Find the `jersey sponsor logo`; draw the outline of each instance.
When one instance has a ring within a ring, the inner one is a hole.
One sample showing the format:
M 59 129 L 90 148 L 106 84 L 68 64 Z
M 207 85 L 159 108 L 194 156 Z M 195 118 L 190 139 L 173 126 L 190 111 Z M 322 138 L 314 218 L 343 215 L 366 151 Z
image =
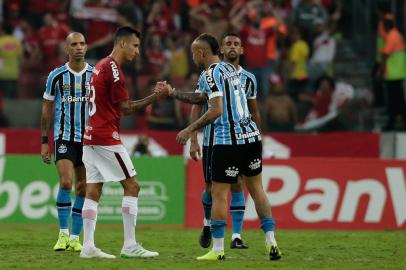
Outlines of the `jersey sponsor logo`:
M 120 140 L 120 137 L 117 131 L 114 131 L 112 134 L 112 138 L 116 140 Z
M 88 97 L 86 96 L 81 96 L 77 97 L 71 96 L 63 96 L 62 98 L 62 102 L 66 102 L 70 103 L 77 102 L 86 102 L 88 101 Z
M 110 61 L 111 66 L 112 70 L 113 78 L 114 78 L 114 82 L 115 82 L 119 81 L 120 77 L 119 79 L 119 73 L 118 68 L 115 62 L 114 61 Z
M 259 159 L 257 158 L 250 162 L 249 168 L 252 170 L 256 170 L 256 169 L 260 168 L 261 164 L 261 159 Z
M 63 154 L 67 152 L 67 146 L 64 144 L 60 144 L 58 148 L 58 153 Z
M 225 171 L 226 176 L 232 177 L 236 177 L 238 175 L 239 171 L 239 169 L 234 166 L 230 167 L 228 167 Z
M 243 139 L 247 139 L 253 137 L 261 135 L 259 131 L 252 131 L 254 132 L 242 133 L 237 133 L 236 135 L 236 139 L 238 140 Z
M 212 74 L 213 72 L 212 73 L 213 69 L 211 68 L 207 71 L 206 76 L 206 80 L 210 88 L 214 87 L 215 84 L 214 81 Z

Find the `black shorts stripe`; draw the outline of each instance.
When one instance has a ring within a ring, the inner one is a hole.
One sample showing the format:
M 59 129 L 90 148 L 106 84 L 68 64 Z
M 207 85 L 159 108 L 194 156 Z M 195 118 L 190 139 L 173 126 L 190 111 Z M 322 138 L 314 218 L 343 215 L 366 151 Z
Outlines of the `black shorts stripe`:
M 56 206 L 59 207 L 70 207 L 71 206 L 71 202 L 64 203 L 60 202 L 56 202 Z
M 70 134 L 69 138 L 70 141 L 74 141 L 75 129 L 75 102 L 71 102 L 73 103 L 68 103 L 70 108 Z M 70 95 L 73 97 L 75 97 L 75 87 L 76 83 L 74 74 L 70 72 L 69 74 L 70 86 Z
M 230 126 L 230 135 L 232 143 L 232 145 L 236 145 L 236 137 L 234 127 L 234 122 L 232 112 L 231 104 L 230 91 L 231 91 L 230 87 L 231 87 L 228 80 L 224 80 L 225 86 L 225 90 L 227 106 L 227 115 Z
M 126 178 L 127 179 L 131 178 L 130 177 L 129 173 L 127 169 L 123 160 L 119 154 L 119 153 L 114 152 L 115 156 L 118 161 L 120 166 L 123 171 Z

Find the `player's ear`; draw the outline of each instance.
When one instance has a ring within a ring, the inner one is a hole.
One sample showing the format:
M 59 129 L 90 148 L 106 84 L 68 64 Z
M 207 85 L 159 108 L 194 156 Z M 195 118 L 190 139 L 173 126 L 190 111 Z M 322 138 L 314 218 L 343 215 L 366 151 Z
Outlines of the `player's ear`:
M 241 55 L 245 54 L 244 53 L 244 47 L 241 47 Z
M 121 39 L 119 43 L 120 47 L 120 48 L 124 48 L 125 46 L 125 40 L 123 39 Z
M 220 48 L 220 54 L 223 55 L 224 55 L 224 50 L 222 45 Z

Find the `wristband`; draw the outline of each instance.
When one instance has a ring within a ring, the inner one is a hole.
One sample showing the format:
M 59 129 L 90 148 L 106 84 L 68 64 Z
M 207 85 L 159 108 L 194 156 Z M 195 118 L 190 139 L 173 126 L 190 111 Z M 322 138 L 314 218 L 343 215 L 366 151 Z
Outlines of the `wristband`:
M 42 144 L 48 144 L 48 136 L 42 136 L 41 139 Z

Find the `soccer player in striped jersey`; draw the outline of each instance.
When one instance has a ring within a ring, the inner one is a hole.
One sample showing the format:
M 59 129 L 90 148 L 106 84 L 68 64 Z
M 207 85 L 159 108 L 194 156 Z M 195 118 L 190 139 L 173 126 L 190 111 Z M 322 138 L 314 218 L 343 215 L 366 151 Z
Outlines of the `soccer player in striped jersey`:
M 84 37 L 81 33 L 73 32 L 66 37 L 66 49 L 69 59 L 66 64 L 52 71 L 48 77 L 43 98 L 41 121 L 41 154 L 43 162 L 51 164 L 51 156 L 48 141 L 48 134 L 51 122 L 54 117 L 53 137 L 54 141 L 54 158 L 60 179 L 56 203 L 59 225 L 59 238 L 53 249 L 57 251 L 71 250 L 78 253 L 83 249 L 78 238 L 83 227 L 82 214 L 82 209 L 84 201 L 86 184 L 85 169 L 82 160 L 82 138 L 88 118 L 88 107 L 89 83 L 93 68 L 85 60 L 87 45 Z M 74 175 L 76 176 L 75 191 L 76 196 L 72 208 L 71 197 L 72 184 Z M 69 232 L 69 216 L 72 216 L 71 232 Z
M 227 215 L 227 196 L 230 189 L 230 184 L 236 183 L 239 175 L 242 176 L 249 192 L 253 199 L 259 217 L 261 221 L 261 227 L 265 233 L 266 249 L 271 260 L 281 259 L 281 253 L 277 245 L 274 235 L 275 222 L 271 214 L 271 208 L 266 194 L 262 185 L 262 146 L 260 132 L 250 113 L 246 95 L 243 89 L 238 71 L 232 64 L 223 62 L 207 65 L 212 57 L 210 48 L 215 47 L 216 40 L 212 35 L 202 34 L 192 42 L 193 61 L 198 65 L 208 66 L 205 79 L 209 87 L 207 94 L 209 101 L 209 108 L 201 117 L 179 132 L 176 139 L 178 143 L 185 144 L 194 132 L 209 124 L 214 123 L 214 132 L 212 156 L 211 162 L 212 198 L 211 230 L 213 238 L 213 249 L 203 256 L 196 258 L 200 260 L 221 260 L 225 259 L 224 250 L 224 237 Z

